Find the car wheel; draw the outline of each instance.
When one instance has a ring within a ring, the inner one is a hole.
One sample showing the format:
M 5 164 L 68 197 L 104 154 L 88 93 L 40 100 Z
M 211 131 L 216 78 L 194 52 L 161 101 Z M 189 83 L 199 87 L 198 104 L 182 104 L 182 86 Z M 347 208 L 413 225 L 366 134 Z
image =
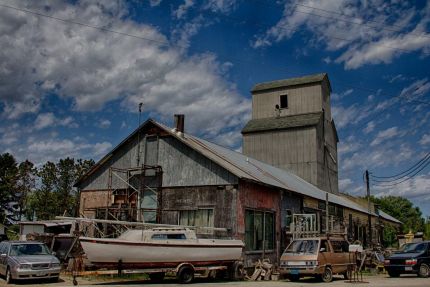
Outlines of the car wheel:
M 424 263 L 423 263 L 419 266 L 419 270 L 418 275 L 420 277 L 425 278 L 429 277 L 430 273 L 430 269 L 428 265 Z
M 389 278 L 390 277 L 391 277 L 395 278 L 400 276 L 400 274 L 392 271 L 388 271 Z
M 326 267 L 323 274 L 322 274 L 321 278 L 323 282 L 328 283 L 332 281 L 333 280 L 333 276 L 332 269 L 330 267 Z
M 188 284 L 192 282 L 194 278 L 194 270 L 189 266 L 182 266 L 177 273 L 177 278 L 180 283 L 184 284 Z
M 13 280 L 9 267 L 7 267 L 6 272 L 6 276 L 5 274 L 6 279 L 6 283 L 9 284 L 10 284 L 14 281 Z

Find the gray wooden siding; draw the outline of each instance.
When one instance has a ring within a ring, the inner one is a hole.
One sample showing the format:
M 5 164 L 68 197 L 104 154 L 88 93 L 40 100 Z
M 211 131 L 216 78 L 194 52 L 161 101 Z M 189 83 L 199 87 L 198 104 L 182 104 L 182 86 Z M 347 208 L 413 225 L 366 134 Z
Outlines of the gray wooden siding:
M 280 95 L 288 94 L 288 109 L 281 109 L 281 116 L 316 112 L 322 110 L 322 91 L 320 83 L 316 83 L 311 85 L 295 87 L 290 87 L 256 93 L 252 95 L 252 118 L 255 119 L 271 117 L 276 116 L 275 111 L 275 105 L 280 104 Z
M 285 130 L 283 131 L 246 134 L 243 137 L 243 153 L 251 157 L 282 169 L 291 171 L 311 183 L 317 186 L 317 152 L 316 127 L 308 127 L 306 128 Z
M 163 137 L 158 139 L 158 142 L 150 140 L 148 144 L 143 134 L 140 139 L 141 146 L 140 149 L 140 163 L 157 164 L 161 166 L 163 170 L 163 186 L 181 186 L 216 185 L 237 184 L 237 177 L 226 170 L 172 137 Z M 137 138 L 124 145 L 101 167 L 84 182 L 81 186 L 83 190 L 98 190 L 107 189 L 109 181 L 109 167 L 122 168 L 122 169 L 136 167 L 137 165 Z M 112 176 L 112 188 L 124 188 L 127 186 L 122 181 L 115 176 Z M 122 179 L 126 180 L 125 175 L 122 175 Z M 149 159 L 144 159 L 146 154 Z
M 211 185 L 216 185 L 237 184 L 237 177 L 218 165 L 172 137 L 161 138 L 159 144 L 159 159 L 158 164 L 162 166 L 163 170 L 163 186 L 188 186 Z
M 222 188 L 214 186 L 205 186 L 203 187 L 189 187 L 163 188 L 162 219 L 162 223 L 167 224 L 178 224 L 179 211 L 184 210 L 195 210 L 201 208 L 213 208 L 214 212 L 214 227 L 227 228 L 229 229 L 231 235 L 236 233 L 237 223 L 236 207 L 237 203 L 237 195 L 238 191 L 232 186 L 226 186 Z

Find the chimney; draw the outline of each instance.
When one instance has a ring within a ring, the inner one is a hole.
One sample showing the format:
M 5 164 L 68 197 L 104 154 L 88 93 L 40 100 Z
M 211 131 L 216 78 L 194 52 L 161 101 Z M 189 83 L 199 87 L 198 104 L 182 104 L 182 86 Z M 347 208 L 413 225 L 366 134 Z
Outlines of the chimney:
M 174 115 L 175 121 L 175 126 L 176 132 L 181 133 L 183 134 L 184 132 L 184 114 L 176 114 Z

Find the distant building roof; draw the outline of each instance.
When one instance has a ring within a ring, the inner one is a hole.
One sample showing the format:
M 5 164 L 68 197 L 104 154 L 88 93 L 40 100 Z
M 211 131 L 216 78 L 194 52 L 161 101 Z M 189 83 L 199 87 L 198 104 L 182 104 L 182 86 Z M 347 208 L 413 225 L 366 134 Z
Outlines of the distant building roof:
M 280 130 L 298 127 L 313 126 L 318 124 L 323 114 L 322 112 L 317 112 L 315 113 L 311 113 L 296 115 L 277 117 L 268 118 L 254 119 L 250 120 L 243 129 L 242 132 L 243 134 L 248 133 L 262 131 L 267 131 Z
M 302 85 L 312 83 L 322 82 L 325 78 L 328 81 L 328 77 L 327 73 L 318 73 L 320 74 L 316 74 L 299 77 L 286 79 L 267 82 L 257 84 L 252 88 L 251 92 L 253 93 L 265 90 L 275 89 L 278 88 L 291 86 Z M 328 82 L 329 86 L 331 90 L 330 83 Z
M 151 119 L 149 119 L 137 129 L 126 139 L 103 158 L 74 185 L 78 186 L 88 175 L 92 173 L 105 163 L 108 158 L 114 153 L 129 139 L 140 130 L 150 123 L 158 127 L 178 140 L 224 168 L 239 178 L 264 184 L 295 192 L 304 195 L 320 200 L 325 201 L 327 192 L 323 191 L 310 183 L 290 172 L 259 161 L 232 150 L 185 133 L 180 135 L 170 128 Z M 333 203 L 355 210 L 368 214 L 368 212 L 366 208 L 348 199 L 336 194 L 329 193 L 328 200 Z M 391 217 L 386 218 L 381 214 L 382 217 L 393 222 L 402 223 L 396 219 Z M 372 215 L 378 216 L 373 213 Z

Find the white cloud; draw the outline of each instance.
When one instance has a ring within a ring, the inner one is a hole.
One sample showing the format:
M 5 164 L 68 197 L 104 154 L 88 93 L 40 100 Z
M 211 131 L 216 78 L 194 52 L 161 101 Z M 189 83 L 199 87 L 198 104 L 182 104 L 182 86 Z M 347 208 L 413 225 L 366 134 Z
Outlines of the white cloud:
M 112 144 L 108 142 L 104 142 L 100 143 L 96 143 L 93 148 L 94 154 L 96 157 L 99 156 L 104 155 L 112 148 Z
M 179 6 L 177 10 L 173 11 L 173 15 L 178 19 L 181 19 L 187 12 L 190 8 L 194 6 L 194 0 L 185 0 L 184 3 Z
M 346 179 L 340 179 L 339 182 L 339 190 L 344 193 L 348 192 L 348 189 L 353 185 L 353 181 L 349 178 L 344 178 Z
M 42 113 L 37 116 L 35 122 L 34 127 L 36 130 L 40 130 L 48 127 L 61 126 L 65 126 L 73 128 L 77 128 L 78 124 L 74 122 L 73 117 L 69 116 L 63 119 L 57 118 L 54 114 L 49 112 L 50 113 Z
M 366 126 L 363 130 L 363 132 L 367 134 L 373 131 L 376 125 L 374 121 L 369 121 L 371 122 L 368 122 Z
M 237 0 L 207 0 L 207 3 L 206 3 L 204 8 L 212 11 L 213 12 L 217 12 L 226 13 L 226 14 L 230 12 L 235 8 Z
M 382 183 L 378 186 L 376 185 L 372 187 L 375 192 L 378 196 L 388 196 L 388 195 L 405 197 L 411 199 L 417 199 L 421 201 L 421 202 L 430 200 L 429 188 L 430 184 L 430 174 L 424 174 L 418 175 L 403 182 L 400 182 L 407 178 L 397 181 L 393 183 Z M 389 186 L 395 183 L 400 183 L 392 186 Z M 385 185 L 387 186 L 380 186 Z
M 341 55 L 334 62 L 342 63 L 346 69 L 355 69 L 367 64 L 390 63 L 395 57 L 415 51 L 423 52 L 423 56 L 429 55 L 430 47 L 430 34 L 425 31 L 430 17 L 426 8 L 423 13 L 412 4 L 400 1 L 391 3 L 376 0 L 363 2 L 347 0 L 318 1 L 314 0 L 295 0 L 285 2 L 283 14 L 280 20 L 262 35 L 257 35 L 252 47 L 257 48 L 270 45 L 290 38 L 296 33 L 305 29 L 313 34 L 312 42 L 322 43 L 328 51 L 341 51 Z M 337 11 L 345 15 L 335 16 L 324 11 Z M 389 25 L 397 28 L 388 28 Z
M 429 145 L 430 143 L 430 134 L 424 134 L 420 140 L 419 143 L 424 146 Z
M 120 1 L 79 1 L 73 6 L 70 1 L 23 1 L 19 7 L 48 14 L 54 17 L 82 22 L 137 36 L 145 39 L 138 39 L 117 34 L 60 22 L 8 9 L 0 9 L 0 45 L 2 49 L 0 56 L 0 101 L 4 106 L 3 113 L 6 118 L 16 119 L 26 113 L 37 113 L 40 109 L 40 103 L 47 92 L 56 94 L 61 98 L 72 101 L 75 111 L 96 111 L 113 101 L 119 101 L 123 109 L 135 112 L 135 103 L 144 102 L 146 109 L 151 111 L 151 116 L 164 120 L 169 119 L 175 113 L 186 113 L 188 132 L 201 133 L 210 137 L 242 126 L 250 113 L 250 100 L 240 95 L 234 85 L 224 79 L 224 64 L 211 53 L 189 55 L 182 50 L 170 45 L 169 40 L 154 27 L 143 23 L 138 23 L 128 19 L 126 8 Z M 210 1 L 206 5 L 207 9 L 226 13 L 235 7 L 235 1 Z M 204 24 L 197 19 L 193 26 L 188 26 L 180 40 L 184 43 Z M 42 128 L 47 125 L 50 118 L 40 119 L 38 127 Z
M 111 121 L 107 119 L 103 119 L 99 121 L 97 126 L 103 129 L 109 128 L 111 124 Z
M 381 143 L 398 135 L 399 133 L 398 127 L 392 127 L 387 129 L 379 131 L 374 139 L 371 143 L 370 145 L 373 146 L 375 146 Z

